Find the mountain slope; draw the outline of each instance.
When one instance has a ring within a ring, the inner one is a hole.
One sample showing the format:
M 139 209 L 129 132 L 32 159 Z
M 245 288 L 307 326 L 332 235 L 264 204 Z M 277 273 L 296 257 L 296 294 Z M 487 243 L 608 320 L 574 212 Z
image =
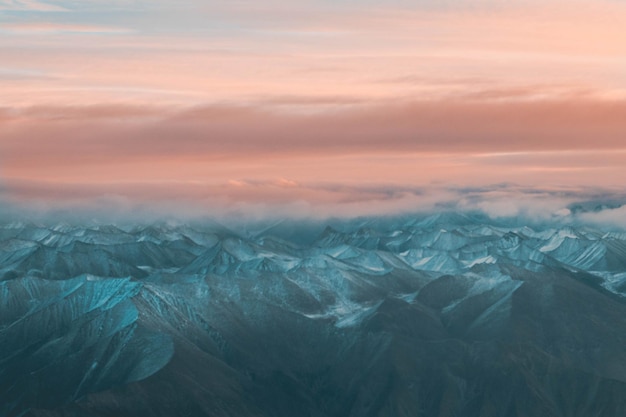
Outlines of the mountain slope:
M 617 416 L 626 415 L 626 249 L 626 235 L 609 231 L 551 225 L 540 228 L 509 226 L 466 215 L 445 212 L 431 217 L 334 222 L 330 228 L 306 223 L 302 240 L 297 238 L 297 223 L 258 225 L 239 234 L 220 226 L 180 226 L 86 227 L 76 226 L 8 225 L 0 228 L 0 413 L 9 416 L 313 416 L 317 417 L 448 416 Z M 319 230 L 319 238 L 311 239 L 311 230 Z

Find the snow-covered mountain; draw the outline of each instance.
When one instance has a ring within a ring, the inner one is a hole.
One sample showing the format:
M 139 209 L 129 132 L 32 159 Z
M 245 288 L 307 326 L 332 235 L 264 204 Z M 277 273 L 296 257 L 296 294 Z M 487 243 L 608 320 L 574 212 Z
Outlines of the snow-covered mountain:
M 0 415 L 12 416 L 363 416 L 549 416 L 626 415 L 626 234 L 582 226 L 513 226 L 459 213 L 440 213 L 430 216 L 307 223 L 288 222 L 240 227 L 236 231 L 217 225 L 94 226 L 10 224 L 0 226 Z

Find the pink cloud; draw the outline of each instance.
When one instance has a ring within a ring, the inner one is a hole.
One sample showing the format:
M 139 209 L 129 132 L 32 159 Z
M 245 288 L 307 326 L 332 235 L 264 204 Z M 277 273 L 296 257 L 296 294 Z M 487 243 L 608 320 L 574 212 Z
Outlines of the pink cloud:
M 626 102 L 583 99 L 572 101 L 489 102 L 469 100 L 458 100 L 400 103 L 313 114 L 282 113 L 247 107 L 205 107 L 182 112 L 162 107 L 110 106 L 46 108 L 40 107 L 19 111 L 4 110 L 2 122 L 1 147 L 7 169 L 26 172 L 35 165 L 50 166 L 81 164 L 120 164 L 138 161 L 185 158 L 189 160 L 197 159 L 236 158 L 251 160 L 267 155 L 341 155 L 365 153 L 473 153 L 480 154 L 534 151 L 609 150 L 626 148 L 622 135 L 626 128 Z M 513 162 L 521 156 L 499 156 Z M 558 155 L 547 155 L 542 162 L 547 163 L 546 158 L 564 158 Z
M 434 184 L 469 187 L 504 182 L 534 187 L 626 187 L 626 142 L 626 95 L 622 56 L 625 27 L 618 19 L 626 10 L 619 2 L 582 0 L 546 2 L 532 1 L 506 5 L 485 1 L 442 7 L 440 2 L 371 3 L 367 6 L 309 1 L 287 4 L 273 0 L 252 5 L 235 2 L 193 2 L 183 5 L 166 0 L 149 3 L 97 1 L 71 4 L 77 10 L 38 16 L 42 11 L 60 11 L 50 2 L 0 0 L 0 9 L 38 12 L 13 14 L 0 28 L 0 74 L 0 93 L 5 107 L 0 109 L 0 177 L 10 185 L 10 196 L 19 201 L 41 201 L 43 205 L 85 204 L 103 196 L 129 205 L 181 199 L 193 207 L 256 207 L 270 212 L 280 205 L 330 213 L 411 209 L 427 200 L 409 190 Z M 477 208 L 494 214 L 524 212 L 523 200 L 497 197 Z M 123 20 L 125 30 L 107 16 L 95 18 L 97 10 L 112 6 L 117 14 L 136 6 Z M 364 186 L 381 186 L 393 190 L 390 195 Z M 223 25 L 206 28 L 207 15 Z
M 116 106 L 60 108 L 33 108 L 27 111 L 0 111 L 0 148 L 2 175 L 14 200 L 25 201 L 45 200 L 50 204 L 65 204 L 105 195 L 121 195 L 136 202 L 187 200 L 190 207 L 214 206 L 304 204 L 312 210 L 334 211 L 337 204 L 356 212 L 359 203 L 371 208 L 413 207 L 420 197 L 399 194 L 383 203 L 369 204 L 378 197 L 366 193 L 346 194 L 319 186 L 324 183 L 358 187 L 371 186 L 408 189 L 435 186 L 482 186 L 503 182 L 541 188 L 551 186 L 626 187 L 626 152 L 622 137 L 626 127 L 626 104 L 619 102 L 580 100 L 573 102 L 531 102 L 499 103 L 470 101 L 420 102 L 305 115 L 272 112 L 251 108 L 220 107 L 200 108 L 183 112 L 163 107 L 138 107 Z M 478 207 L 490 213 L 523 210 L 518 203 L 504 199 Z M 25 184 L 48 184 L 34 189 Z

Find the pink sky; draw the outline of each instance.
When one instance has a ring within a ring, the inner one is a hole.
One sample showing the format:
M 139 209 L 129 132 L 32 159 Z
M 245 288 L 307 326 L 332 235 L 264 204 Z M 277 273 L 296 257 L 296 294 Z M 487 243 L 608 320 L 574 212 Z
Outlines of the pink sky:
M 200 210 L 246 204 L 253 210 L 276 206 L 333 212 L 339 206 L 355 211 L 408 209 L 429 199 L 404 199 L 402 190 L 437 189 L 432 198 L 456 198 L 441 190 L 459 187 L 485 187 L 506 183 L 529 189 L 599 189 L 622 193 L 626 186 L 626 20 L 626 3 L 611 0 L 535 1 L 395 1 L 336 2 L 308 0 L 289 5 L 284 2 L 168 1 L 0 1 L 0 178 L 3 200 L 46 207 L 98 205 L 103 197 L 129 205 L 182 200 Z M 393 204 L 377 204 L 394 194 Z

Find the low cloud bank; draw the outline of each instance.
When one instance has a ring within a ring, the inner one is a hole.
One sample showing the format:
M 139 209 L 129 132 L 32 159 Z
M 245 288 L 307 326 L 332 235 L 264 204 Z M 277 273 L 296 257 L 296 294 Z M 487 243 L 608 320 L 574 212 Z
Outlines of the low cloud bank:
M 495 220 L 525 224 L 557 223 L 562 224 L 588 224 L 606 228 L 626 229 L 626 194 L 609 189 L 585 188 L 533 188 L 510 184 L 498 184 L 480 187 L 456 187 L 350 186 L 338 184 L 322 184 L 308 185 L 282 179 L 270 182 L 236 182 L 215 186 L 184 184 L 168 187 L 169 193 L 164 195 L 160 185 L 132 184 L 113 188 L 75 185 L 69 186 L 35 182 L 24 182 L 0 189 L 0 211 L 3 219 L 14 220 L 89 222 L 148 222 L 169 219 L 184 221 L 216 220 L 224 223 L 290 219 L 294 220 L 391 216 L 448 211 L 482 213 Z

